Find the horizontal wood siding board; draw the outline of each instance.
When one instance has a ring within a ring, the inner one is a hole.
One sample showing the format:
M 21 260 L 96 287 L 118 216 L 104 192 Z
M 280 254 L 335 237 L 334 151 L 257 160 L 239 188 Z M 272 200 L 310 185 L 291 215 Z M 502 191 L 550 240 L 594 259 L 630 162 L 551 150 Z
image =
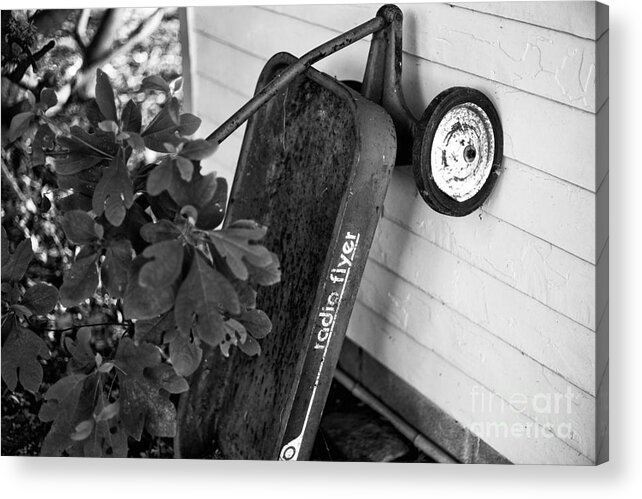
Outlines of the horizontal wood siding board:
M 605 16 L 600 15 L 599 3 L 587 1 L 552 1 L 548 2 L 534 1 L 519 2 L 507 1 L 496 2 L 476 2 L 452 3 L 457 7 L 468 9 L 551 29 L 591 40 L 597 40 L 608 28 L 608 23 L 603 22 Z
M 482 211 L 467 217 L 457 218 L 439 214 L 427 206 L 417 191 L 412 173 L 407 169 L 398 169 L 393 175 L 384 206 L 384 216 L 412 232 L 559 312 L 591 329 L 595 329 L 595 266 L 554 245 L 494 216 Z M 597 316 L 603 310 L 598 302 Z
M 609 236 L 609 174 L 607 173 L 596 195 L 595 210 L 596 208 L 595 245 L 595 249 L 596 253 L 595 258 L 598 259 L 603 252 L 607 244 Z
M 484 338 L 490 350 L 494 344 L 519 364 L 531 364 L 530 374 L 539 379 L 543 367 L 591 395 L 595 395 L 595 377 L 585 374 L 595 370 L 594 352 L 596 340 L 594 335 L 586 332 L 578 338 L 564 338 L 553 344 L 545 337 L 531 337 L 515 344 L 515 337 L 521 333 L 517 331 L 511 336 L 498 334 L 482 326 L 447 303 L 419 288 L 371 259 L 368 263 L 359 294 L 360 300 L 370 308 L 376 311 L 390 323 L 416 337 L 419 342 L 430 342 L 429 348 L 447 355 L 462 356 L 459 360 L 453 359 L 452 363 L 465 362 L 473 369 L 476 365 L 479 370 L 501 370 L 510 366 L 494 366 L 492 362 L 486 363 L 487 352 L 483 348 L 473 353 L 481 357 L 473 362 L 466 356 L 472 352 L 461 351 L 460 334 L 473 335 Z M 572 340 L 582 341 L 574 344 Z
M 405 50 L 422 58 L 452 67 L 581 109 L 594 112 L 601 106 L 602 101 L 596 101 L 596 80 L 605 80 L 604 75 L 596 72 L 602 69 L 596 66 L 596 42 L 542 27 L 484 14 L 442 3 L 402 4 L 405 22 Z M 374 16 L 376 8 L 366 18 L 364 6 L 346 5 L 329 7 L 319 5 L 315 6 L 283 6 L 270 10 L 326 27 L 336 32 L 343 31 Z
M 216 38 L 207 35 L 208 32 L 196 31 L 197 47 L 196 53 L 199 62 L 198 71 L 202 75 L 226 86 L 244 98 L 251 97 L 254 92 L 258 78 L 265 64 L 266 59 L 257 57 L 249 54 Z
M 601 320 L 596 333 L 596 351 L 595 355 L 596 363 L 596 394 L 599 390 L 599 387 L 606 371 L 609 359 L 609 307 L 607 306 L 605 313 Z
M 609 101 L 608 98 L 604 105 L 597 114 L 595 126 L 595 165 L 596 187 L 601 185 L 609 170 Z
M 599 328 L 599 324 L 603 321 L 603 316 L 606 312 L 609 300 L 609 243 L 608 240 L 601 256 L 599 258 L 596 268 L 596 280 L 595 284 L 596 294 L 596 308 L 598 312 L 596 325 L 596 329 Z
M 596 43 L 596 62 L 597 66 L 596 79 L 596 105 L 598 109 L 608 100 L 609 92 L 609 33 L 607 30 L 603 35 Z
M 483 206 L 483 210 L 531 233 L 591 263 L 596 262 L 595 243 L 596 222 L 595 218 L 596 194 L 565 182 L 557 178 L 512 160 L 505 158 L 499 179 L 487 202 Z
M 562 373 L 575 373 L 573 378 L 578 385 L 589 389 L 594 383 L 594 364 L 595 332 L 575 322 L 534 300 L 449 253 L 409 232 L 384 218 L 380 222 L 369 256 L 378 263 L 467 318 L 531 357 Z
M 436 445 L 462 463 L 505 464 L 511 464 L 508 460 L 485 442 L 465 428 L 441 408 L 429 400 L 422 394 L 399 377 L 349 339 L 345 339 L 338 367 L 348 374 L 360 384 L 367 387 L 370 392 L 392 410 L 402 416 L 410 425 Z
M 376 316 L 372 319 L 384 321 L 405 332 L 423 347 L 436 353 L 470 377 L 478 381 L 503 399 L 509 401 L 516 393 L 530 401 L 564 400 L 550 411 L 530 403 L 520 410 L 544 427 L 560 428 L 564 425 L 570 425 L 572 432 L 559 432 L 565 442 L 585 455 L 592 456 L 595 450 L 594 431 L 595 397 L 577 387 L 561 376 L 496 337 L 432 298 L 415 292 L 410 284 L 386 274 L 381 268 L 371 268 L 362 281 L 358 302 Z M 595 384 L 588 389 L 594 394 Z
M 591 464 L 593 460 L 571 447 L 521 412 L 507 409 L 498 396 L 432 351 L 424 348 L 404 332 L 377 318 L 358 302 L 353 311 L 348 331 L 349 338 L 402 379 L 422 393 L 467 428 L 515 464 Z M 483 410 L 473 405 L 473 396 L 497 402 Z M 511 433 L 520 429 L 528 432 L 517 438 Z
M 608 362 L 598 390 L 597 401 L 597 413 L 596 436 L 598 444 L 596 460 L 598 464 L 608 461 L 609 457 L 609 399 L 610 386 L 609 371 L 609 365 Z
M 595 156 L 594 115 L 524 92 L 516 92 L 514 88 L 452 68 L 421 59 L 409 54 L 404 54 L 404 92 L 412 111 L 419 117 L 431 100 L 443 89 L 457 85 L 472 86 L 488 94 L 498 108 L 505 132 L 505 155 L 590 190 L 595 190 L 595 173 L 588 165 L 593 164 Z M 257 53 L 266 60 L 277 51 L 290 51 L 297 55 L 336 33 L 323 28 L 306 26 L 306 30 L 297 29 L 297 20 L 257 9 L 258 15 L 247 29 L 256 34 L 252 37 L 214 26 L 210 31 L 218 33 L 229 45 L 224 48 L 216 47 L 222 43 L 214 38 L 199 37 L 201 58 L 208 74 L 225 75 L 218 80 L 226 79 L 237 88 L 252 95 L 261 62 L 247 52 Z M 362 79 L 368 46 L 366 42 L 360 42 L 358 55 L 349 53 L 353 48 L 345 49 L 315 66 L 343 79 Z M 216 59 L 206 54 L 231 51 L 227 59 L 238 60 L 249 70 L 231 72 L 217 68 Z M 292 25 L 284 26 L 282 35 L 275 38 L 274 27 L 284 19 Z M 310 40 L 310 31 L 321 31 L 316 40 Z M 527 120 L 523 111 L 528 110 Z M 214 29 L 223 29 L 222 34 Z
M 567 342 L 560 342 L 554 347 L 545 343 L 540 346 L 541 350 L 555 348 L 561 352 L 555 357 L 540 354 L 536 357 L 480 326 L 445 303 L 426 293 L 370 259 L 358 295 L 361 302 L 394 326 L 404 331 L 426 347 L 437 352 L 472 376 L 481 380 L 499 376 L 497 380 L 485 384 L 490 387 L 496 387 L 498 393 L 506 395 L 512 393 L 509 389 L 502 390 L 498 387 L 502 384 L 520 383 L 524 390 L 531 388 L 535 394 L 537 384 L 541 390 L 548 386 L 562 387 L 563 392 L 570 383 L 574 392 L 585 392 L 578 395 L 578 400 L 588 400 L 595 395 L 595 377 L 586 378 L 584 372 L 595 369 L 595 364 L 584 357 L 576 357 L 573 346 Z M 596 339 L 590 338 L 585 340 L 587 344 L 580 348 L 594 350 Z M 512 379 L 502 379 L 506 369 L 519 371 L 514 374 Z M 550 358 L 564 360 L 551 366 Z M 504 358 L 505 364 L 497 361 L 497 356 Z
M 404 94 L 410 108 L 416 116 L 420 116 L 428 105 L 442 90 L 454 86 L 468 86 L 482 91 L 491 99 L 498 111 L 504 131 L 504 155 L 510 158 L 592 191 L 596 190 L 594 163 L 595 159 L 595 115 L 531 94 L 518 91 L 512 87 L 452 68 L 404 54 L 404 75 L 403 82 Z

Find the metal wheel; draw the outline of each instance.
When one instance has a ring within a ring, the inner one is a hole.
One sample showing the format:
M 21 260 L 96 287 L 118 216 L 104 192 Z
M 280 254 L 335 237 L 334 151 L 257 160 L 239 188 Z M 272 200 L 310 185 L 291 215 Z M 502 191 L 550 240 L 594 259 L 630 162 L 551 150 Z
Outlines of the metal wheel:
M 419 121 L 413 147 L 413 169 L 416 183 L 420 193 L 427 204 L 440 213 L 453 216 L 464 216 L 478 208 L 487 199 L 496 181 L 503 154 L 503 133 L 498 115 L 492 103 L 484 94 L 474 89 L 465 87 L 452 87 L 439 94 L 431 103 Z

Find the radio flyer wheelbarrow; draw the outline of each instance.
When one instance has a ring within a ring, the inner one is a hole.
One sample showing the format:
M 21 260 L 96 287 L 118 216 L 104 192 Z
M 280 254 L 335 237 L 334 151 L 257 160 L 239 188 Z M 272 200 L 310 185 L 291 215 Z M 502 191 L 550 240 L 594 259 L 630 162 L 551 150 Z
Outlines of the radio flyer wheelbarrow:
M 420 119 L 415 119 L 406 106 L 401 88 L 402 52 L 402 13 L 395 5 L 386 5 L 370 20 L 298 58 L 286 53 L 277 54 L 268 62 L 260 75 L 255 96 L 207 139 L 219 143 L 249 118 L 230 196 L 225 225 L 237 219 L 253 219 L 270 228 L 264 243 L 281 257 L 282 282 L 259 291 L 256 304 L 272 318 L 273 332 L 262 342 L 262 355 L 251 359 L 235 351 L 226 359 L 216 350 L 207 351 L 192 383 L 196 386 L 180 404 L 182 423 L 177 440 L 181 457 L 196 457 L 208 453 L 214 440 L 226 459 L 307 460 L 311 452 L 394 165 L 412 163 L 418 191 L 431 208 L 443 214 L 461 217 L 480 207 L 493 188 L 502 160 L 503 135 L 498 114 L 488 97 L 473 88 L 454 87 L 441 92 L 430 104 Z M 369 35 L 373 35 L 363 82 L 342 83 L 310 67 L 313 63 Z

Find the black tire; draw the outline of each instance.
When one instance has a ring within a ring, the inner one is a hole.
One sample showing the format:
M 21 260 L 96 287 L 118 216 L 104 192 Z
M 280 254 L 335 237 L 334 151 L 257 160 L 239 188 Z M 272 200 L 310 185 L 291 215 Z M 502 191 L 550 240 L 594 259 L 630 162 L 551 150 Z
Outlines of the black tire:
M 452 87 L 440 93 L 429 105 L 419 122 L 413 146 L 413 171 L 418 190 L 427 204 L 436 211 L 443 214 L 453 216 L 466 216 L 481 206 L 490 194 L 497 179 L 503 156 L 503 132 L 497 111 L 489 99 L 478 90 L 466 87 Z M 441 190 L 435 181 L 431 161 L 431 151 L 438 126 L 447 113 L 455 107 L 467 103 L 471 103 L 476 105 L 484 111 L 490 122 L 494 143 L 494 152 L 490 172 L 482 187 L 475 195 L 463 201 L 459 201 Z

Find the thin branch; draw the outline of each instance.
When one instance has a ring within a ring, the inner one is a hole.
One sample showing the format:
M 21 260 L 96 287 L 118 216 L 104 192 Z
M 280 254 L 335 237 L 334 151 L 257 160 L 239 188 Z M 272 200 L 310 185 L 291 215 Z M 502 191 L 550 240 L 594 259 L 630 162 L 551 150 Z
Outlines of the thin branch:
M 159 8 L 143 21 L 140 24 L 130 35 L 130 37 L 121 45 L 106 53 L 94 61 L 90 61 L 89 65 L 83 68 L 83 72 L 91 74 L 95 69 L 103 65 L 113 58 L 127 51 L 142 41 L 156 30 L 160 24 L 168 8 Z
M 76 23 L 74 33 L 74 37 L 83 55 L 86 53 L 88 43 L 87 36 L 87 29 L 89 18 L 90 20 L 91 9 L 83 9 L 80 14 Z
M 131 323 L 109 322 L 102 322 L 104 323 L 83 324 L 79 324 L 72 326 L 58 329 L 54 328 L 40 328 L 44 331 L 47 331 L 57 333 L 61 333 L 84 327 L 105 326 L 114 326 L 131 327 Z
M 25 206 L 29 201 L 29 200 L 20 188 L 14 176 L 7 166 L 3 158 L 1 163 L 2 173 L 6 178 L 12 188 L 20 200 Z

